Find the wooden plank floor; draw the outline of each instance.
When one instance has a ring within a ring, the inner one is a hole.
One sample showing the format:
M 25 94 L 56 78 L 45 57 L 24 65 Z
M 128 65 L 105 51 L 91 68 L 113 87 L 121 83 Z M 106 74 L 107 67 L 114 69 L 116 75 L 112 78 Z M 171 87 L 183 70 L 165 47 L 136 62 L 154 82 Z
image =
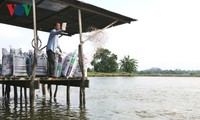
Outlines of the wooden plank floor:
M 62 77 L 54 79 L 55 78 L 43 77 L 36 77 L 34 81 L 34 83 L 35 89 L 39 88 L 39 84 L 47 84 L 62 85 L 67 86 L 67 85 L 75 87 L 80 87 L 80 85 L 82 82 L 81 78 L 70 78 Z M 30 88 L 30 83 L 31 81 L 29 77 L 0 77 L 0 84 L 6 84 L 14 86 Z M 84 81 L 85 87 L 89 87 L 89 80 L 86 78 Z

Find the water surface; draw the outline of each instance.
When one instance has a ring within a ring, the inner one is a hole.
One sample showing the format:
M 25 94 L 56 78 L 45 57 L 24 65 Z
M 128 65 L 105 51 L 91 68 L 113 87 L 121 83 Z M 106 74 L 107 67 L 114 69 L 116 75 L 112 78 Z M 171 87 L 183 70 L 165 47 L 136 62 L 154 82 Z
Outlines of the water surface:
M 71 87 L 71 102 L 70 106 L 66 106 L 66 87 L 60 85 L 58 92 L 56 101 L 50 99 L 48 94 L 44 97 L 42 97 L 42 90 L 36 90 L 35 105 L 34 109 L 30 109 L 29 104 L 26 105 L 24 99 L 21 104 L 19 103 L 15 105 L 13 102 L 12 93 L 10 101 L 0 97 L 0 120 L 18 120 L 22 119 L 39 120 L 103 120 L 200 120 L 200 78 L 190 77 L 90 77 L 90 87 L 86 89 L 86 107 L 79 109 L 79 88 Z

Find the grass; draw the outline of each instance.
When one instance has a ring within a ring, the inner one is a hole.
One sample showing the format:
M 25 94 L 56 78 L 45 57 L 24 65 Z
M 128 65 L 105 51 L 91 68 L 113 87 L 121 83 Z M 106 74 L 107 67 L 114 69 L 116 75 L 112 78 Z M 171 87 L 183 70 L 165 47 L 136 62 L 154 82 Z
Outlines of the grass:
M 107 73 L 97 72 L 88 72 L 88 77 L 106 77 L 104 76 L 108 77 L 111 76 L 109 77 L 120 76 L 135 76 L 135 74 L 123 72 Z
M 141 76 L 156 77 L 200 77 L 200 74 L 137 74 L 122 72 L 109 73 L 95 72 L 88 72 L 87 75 L 88 73 L 88 77 L 115 77 L 122 76 L 126 77 Z

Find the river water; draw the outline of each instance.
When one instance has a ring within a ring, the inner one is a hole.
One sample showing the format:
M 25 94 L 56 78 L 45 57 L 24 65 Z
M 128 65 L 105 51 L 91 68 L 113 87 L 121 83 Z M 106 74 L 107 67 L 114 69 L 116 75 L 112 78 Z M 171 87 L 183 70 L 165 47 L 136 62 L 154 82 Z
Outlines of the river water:
M 71 87 L 71 102 L 70 106 L 66 106 L 66 87 L 60 85 L 58 92 L 56 100 L 50 100 L 48 93 L 46 97 L 42 97 L 42 90 L 36 90 L 35 105 L 34 109 L 30 109 L 29 104 L 26 105 L 24 99 L 21 104 L 19 103 L 14 106 L 12 93 L 10 100 L 6 100 L 0 96 L 0 120 L 22 120 L 20 119 L 29 120 L 96 120 L 200 120 L 200 78 L 196 77 L 128 77 L 90 77 L 90 87 L 86 89 L 86 104 L 85 108 L 79 108 L 79 88 Z

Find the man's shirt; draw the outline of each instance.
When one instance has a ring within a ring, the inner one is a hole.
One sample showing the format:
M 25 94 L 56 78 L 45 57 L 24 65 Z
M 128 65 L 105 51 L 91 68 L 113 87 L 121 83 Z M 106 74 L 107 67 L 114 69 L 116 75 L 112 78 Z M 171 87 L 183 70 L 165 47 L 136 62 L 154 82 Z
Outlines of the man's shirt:
M 59 36 L 57 35 L 61 34 L 62 30 L 59 30 L 53 29 L 50 33 L 47 45 L 46 50 L 46 51 L 51 50 L 55 53 L 57 48 L 59 47 L 58 44 L 58 40 Z

